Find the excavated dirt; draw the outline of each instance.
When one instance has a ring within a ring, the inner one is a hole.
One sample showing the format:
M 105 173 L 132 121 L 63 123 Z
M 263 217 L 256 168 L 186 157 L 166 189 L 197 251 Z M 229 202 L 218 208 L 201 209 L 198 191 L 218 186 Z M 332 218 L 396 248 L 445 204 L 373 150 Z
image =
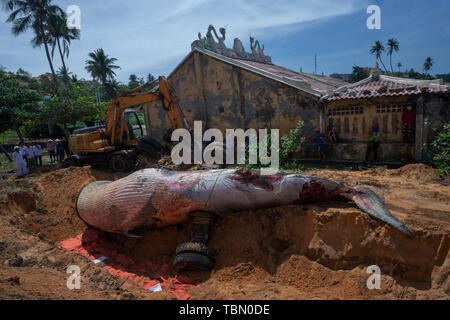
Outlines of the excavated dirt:
M 412 231 L 411 238 L 364 213 L 350 203 L 337 202 L 263 209 L 243 212 L 216 221 L 209 246 L 218 252 L 215 269 L 210 272 L 190 272 L 186 275 L 199 284 L 188 292 L 192 299 L 448 299 L 450 295 L 450 186 L 437 178 L 435 170 L 422 165 L 413 164 L 394 170 L 380 168 L 363 171 L 320 170 L 306 173 L 313 176 L 340 181 L 352 186 L 359 184 L 367 185 L 385 197 L 388 209 Z M 129 281 L 124 282 L 104 270 L 105 263 L 94 264 L 79 254 L 62 250 L 57 246 L 63 241 L 83 233 L 88 227 L 76 214 L 76 202 L 78 194 L 85 185 L 96 180 L 113 180 L 125 176 L 99 172 L 88 167 L 63 169 L 48 173 L 39 178 L 11 180 L 0 187 L 0 299 L 174 299 L 167 291 L 152 293 L 146 291 Z M 120 235 L 104 234 L 105 239 L 119 248 L 121 252 L 138 263 L 146 261 L 161 265 L 172 263 L 176 247 L 190 237 L 190 223 L 148 232 L 140 239 L 126 238 Z M 81 268 L 81 290 L 67 290 L 67 267 L 74 264 Z M 367 267 L 377 265 L 381 270 L 381 289 L 368 290 L 366 283 L 368 278 Z

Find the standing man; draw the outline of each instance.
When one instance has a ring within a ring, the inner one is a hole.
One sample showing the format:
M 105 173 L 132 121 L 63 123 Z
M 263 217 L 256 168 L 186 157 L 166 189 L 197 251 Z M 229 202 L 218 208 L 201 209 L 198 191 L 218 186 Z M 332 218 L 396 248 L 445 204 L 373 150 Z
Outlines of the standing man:
M 27 163 L 27 168 L 30 173 L 35 166 L 34 156 L 32 148 L 28 142 L 27 144 L 26 142 L 25 147 L 23 147 L 23 156 L 24 156 Z
M 55 161 L 56 161 L 56 154 L 55 152 L 56 146 L 55 142 L 51 139 L 49 139 L 47 143 L 47 149 L 49 153 L 50 159 L 52 163 Z
M 412 103 L 408 103 L 405 111 L 403 112 L 402 117 L 402 133 L 403 141 L 407 143 L 413 143 L 414 141 L 414 127 L 416 115 L 416 113 L 413 109 L 413 105 Z
M 25 163 L 24 158 L 19 146 L 15 146 L 14 149 L 13 156 L 15 160 L 16 164 L 17 171 L 18 175 L 19 178 L 27 174 L 28 174 L 27 168 Z
M 380 136 L 379 124 L 375 124 L 372 126 L 372 130 L 369 131 L 369 140 L 365 158 L 366 162 L 369 160 L 370 155 L 373 151 L 373 158 L 374 162 L 378 161 L 378 148 Z
M 42 157 L 41 146 L 37 143 L 35 143 L 32 147 L 35 163 L 36 167 L 41 167 L 42 165 Z
M 319 159 L 325 159 L 326 157 L 324 153 L 324 143 L 322 133 L 320 132 L 320 128 L 316 128 L 314 132 L 316 133 L 316 138 L 318 150 L 318 153 Z
M 64 159 L 64 151 L 65 153 L 63 142 L 57 138 L 56 143 L 57 141 L 56 148 L 58 160 L 60 162 L 62 162 Z

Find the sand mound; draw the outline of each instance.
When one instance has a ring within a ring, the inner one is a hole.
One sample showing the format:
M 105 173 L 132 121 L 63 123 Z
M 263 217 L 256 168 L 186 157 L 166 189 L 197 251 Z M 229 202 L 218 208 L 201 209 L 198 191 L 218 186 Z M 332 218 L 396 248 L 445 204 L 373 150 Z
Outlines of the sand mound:
M 125 176 L 125 174 L 114 175 L 94 170 L 87 166 L 80 168 L 76 167 L 71 167 L 46 174 L 38 181 L 41 191 L 41 203 L 46 209 L 46 219 L 38 222 L 41 235 L 45 238 L 54 242 L 63 240 L 69 237 L 76 236 L 86 228 L 86 224 L 79 218 L 76 212 L 76 204 L 79 194 L 85 185 L 98 180 L 113 180 Z
M 438 179 L 437 170 L 429 167 L 423 164 L 409 164 L 398 169 L 390 171 L 391 176 L 399 175 L 403 178 L 412 179 L 418 180 L 424 182 L 429 182 Z
M 397 169 L 389 170 L 383 167 L 368 170 L 363 172 L 363 175 L 383 177 L 396 177 L 404 179 L 412 179 L 417 180 L 423 182 L 431 182 L 438 179 L 437 170 L 429 167 L 423 164 L 409 164 Z

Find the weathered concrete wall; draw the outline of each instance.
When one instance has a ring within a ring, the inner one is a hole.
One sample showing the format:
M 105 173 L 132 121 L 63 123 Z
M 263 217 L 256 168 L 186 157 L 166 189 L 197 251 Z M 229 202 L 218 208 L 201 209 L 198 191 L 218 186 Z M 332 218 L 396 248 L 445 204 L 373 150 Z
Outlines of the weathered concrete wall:
M 305 123 L 305 133 L 310 134 L 319 124 L 318 99 L 306 93 L 278 82 L 202 54 L 195 52 L 168 77 L 174 87 L 178 97 L 180 105 L 191 127 L 194 120 L 203 120 L 207 128 L 217 128 L 223 130 L 230 128 L 251 128 L 258 129 L 270 124 L 271 128 L 280 129 L 280 134 L 285 135 L 302 119 Z M 155 102 L 144 107 L 149 134 L 159 141 L 170 126 L 167 116 L 162 108 L 160 102 Z
M 361 101 L 340 101 L 331 103 L 326 106 L 327 117 L 323 120 L 324 128 L 331 121 L 336 128 L 341 143 L 333 146 L 326 146 L 325 152 L 330 159 L 343 160 L 364 160 L 368 138 L 368 133 L 373 123 L 380 124 L 381 140 L 379 147 L 379 160 L 385 162 L 410 162 L 415 160 L 419 161 L 425 159 L 427 148 L 435 138 L 435 129 L 441 127 L 450 120 L 450 106 L 447 98 L 427 95 L 429 96 L 412 96 L 383 98 Z M 402 114 L 397 107 L 394 112 L 377 112 L 377 105 L 389 104 L 393 106 L 401 106 L 412 101 L 416 106 L 417 115 L 416 128 L 416 144 L 402 143 Z M 360 105 L 363 109 L 363 114 L 328 115 L 331 108 L 351 107 Z M 309 154 L 314 151 L 311 145 Z
M 364 142 L 368 141 L 368 133 L 374 123 L 378 123 L 380 127 L 381 139 L 386 142 L 402 142 L 402 111 L 407 102 L 415 102 L 416 98 L 398 97 L 389 99 L 377 99 L 361 101 L 341 101 L 330 103 L 326 109 L 328 119 L 337 130 L 340 140 L 346 142 Z M 329 115 L 330 111 L 337 108 L 340 112 L 349 113 L 344 115 Z M 390 105 L 390 108 L 382 109 L 377 111 L 378 105 Z M 351 113 L 357 110 L 362 110 L 362 113 Z M 348 108 L 347 110 L 341 108 Z

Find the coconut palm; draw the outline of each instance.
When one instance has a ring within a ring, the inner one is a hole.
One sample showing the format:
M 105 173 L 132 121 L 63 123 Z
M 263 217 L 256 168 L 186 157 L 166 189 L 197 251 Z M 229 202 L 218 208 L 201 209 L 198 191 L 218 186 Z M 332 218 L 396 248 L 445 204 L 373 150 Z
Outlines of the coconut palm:
M 119 94 L 119 87 L 120 83 L 119 83 L 114 79 L 110 79 L 105 83 L 104 98 L 108 100 L 112 99 L 118 96 Z
M 431 70 L 433 63 L 433 61 L 431 57 L 427 57 L 423 65 L 423 70 L 427 73 L 428 73 L 430 69 Z
M 371 54 L 375 54 L 376 55 L 376 59 L 380 61 L 384 68 L 387 73 L 387 70 L 383 62 L 382 61 L 381 56 L 383 51 L 384 53 L 385 49 L 383 45 L 380 41 L 375 41 L 375 43 L 372 47 L 370 51 Z
M 72 82 L 76 84 L 79 82 L 78 78 L 76 74 L 72 74 L 71 79 Z
M 90 60 L 86 60 L 86 64 L 85 68 L 91 75 L 94 81 L 96 80 L 100 81 L 103 86 L 106 83 L 108 79 L 113 79 L 115 75 L 114 69 L 119 69 L 121 68 L 113 63 L 118 60 L 115 58 L 111 58 L 105 54 L 104 49 L 100 48 L 92 52 L 88 54 L 91 59 Z
M 400 74 L 401 71 L 400 70 L 402 66 L 402 64 L 403 63 L 399 62 L 398 61 L 397 66 Z
M 388 51 L 387 54 L 390 58 L 390 65 L 392 73 L 395 71 L 393 71 L 392 62 L 392 55 L 394 51 L 397 52 L 399 51 L 399 43 L 396 39 L 392 38 L 390 40 L 389 38 L 387 43 L 388 47 Z
M 60 7 L 51 4 L 52 0 L 2 0 L 4 7 L 7 11 L 12 11 L 7 20 L 7 21 L 13 24 L 12 29 L 12 33 L 16 36 L 25 32 L 31 28 L 33 31 L 35 36 L 32 41 L 33 46 L 37 46 L 44 45 L 47 58 L 53 77 L 54 84 L 56 81 L 56 75 L 51 58 L 49 48 L 49 34 L 48 29 L 51 13 L 63 12 Z
M 64 83 L 69 83 L 71 79 L 70 76 L 72 73 L 73 72 L 69 72 L 68 68 L 64 67 L 66 66 L 61 66 L 58 70 L 56 74 L 62 78 Z

